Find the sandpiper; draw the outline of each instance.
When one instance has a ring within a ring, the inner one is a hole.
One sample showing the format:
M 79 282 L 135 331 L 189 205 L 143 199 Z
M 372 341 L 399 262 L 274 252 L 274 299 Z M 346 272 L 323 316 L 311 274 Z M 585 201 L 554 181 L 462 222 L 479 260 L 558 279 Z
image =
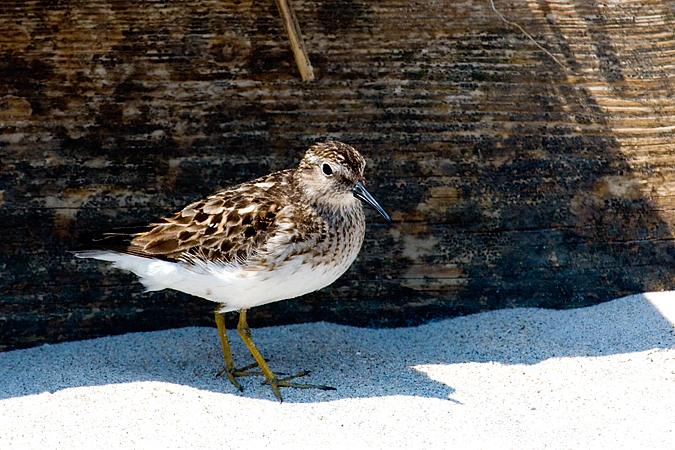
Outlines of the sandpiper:
M 364 187 L 365 160 L 352 146 L 338 142 L 317 143 L 308 149 L 297 168 L 284 170 L 226 189 L 189 205 L 180 211 L 142 226 L 121 228 L 84 237 L 75 253 L 78 257 L 91 258 L 113 262 L 113 267 L 130 271 L 137 275 L 148 291 L 174 289 L 218 303 L 215 316 L 224 358 L 224 367 L 217 375 L 225 373 L 234 386 L 244 390 L 235 378 L 252 374 L 251 369 L 258 365 L 278 400 L 282 400 L 279 387 L 334 389 L 327 386 L 295 383 L 289 380 L 309 373 L 305 371 L 280 379 L 271 370 L 254 343 L 246 318 L 246 309 L 273 302 L 297 297 L 330 285 L 345 272 L 355 259 L 362 245 L 365 231 L 365 217 L 361 201 L 372 207 L 389 222 L 391 218 Z M 238 332 L 257 363 L 239 369 L 235 368 L 226 333 L 224 313 L 239 310 Z

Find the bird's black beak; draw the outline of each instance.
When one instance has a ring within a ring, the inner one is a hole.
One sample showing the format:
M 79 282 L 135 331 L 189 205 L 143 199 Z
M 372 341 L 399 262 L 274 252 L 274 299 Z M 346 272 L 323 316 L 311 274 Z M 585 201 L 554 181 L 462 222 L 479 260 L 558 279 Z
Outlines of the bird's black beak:
M 365 188 L 361 181 L 358 181 L 352 189 L 353 195 L 357 198 L 363 201 L 374 209 L 385 218 L 388 222 L 391 222 L 391 218 L 386 212 Z

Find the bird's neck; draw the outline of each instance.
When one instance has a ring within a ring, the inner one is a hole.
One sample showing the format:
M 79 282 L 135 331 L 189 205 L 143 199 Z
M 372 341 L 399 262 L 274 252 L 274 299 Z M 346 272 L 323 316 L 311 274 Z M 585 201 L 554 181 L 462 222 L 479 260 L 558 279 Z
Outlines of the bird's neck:
M 353 203 L 339 206 L 326 204 L 317 203 L 312 205 L 314 209 L 323 219 L 327 223 L 331 226 L 341 226 L 342 224 L 359 223 L 365 221 L 365 215 L 361 203 L 357 198 Z

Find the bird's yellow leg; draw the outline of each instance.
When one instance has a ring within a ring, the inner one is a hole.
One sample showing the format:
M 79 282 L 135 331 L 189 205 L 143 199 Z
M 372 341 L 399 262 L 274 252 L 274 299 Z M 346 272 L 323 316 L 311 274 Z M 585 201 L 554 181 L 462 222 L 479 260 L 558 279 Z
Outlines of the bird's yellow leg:
M 248 348 L 266 378 L 265 384 L 270 384 L 277 399 L 281 402 L 282 398 L 279 387 L 291 387 L 305 389 L 335 390 L 328 386 L 296 383 L 293 383 L 288 380 L 302 376 L 307 375 L 309 371 L 302 371 L 298 374 L 280 379 L 273 373 L 257 348 L 252 338 L 250 328 L 247 323 L 246 316 L 246 309 L 241 309 L 238 323 L 237 330 L 242 340 Z
M 224 357 L 224 367 L 216 374 L 216 378 L 225 372 L 229 380 L 235 387 L 241 391 L 243 391 L 243 387 L 236 381 L 235 377 L 257 374 L 261 372 L 249 372 L 250 369 L 259 365 L 256 363 L 249 365 L 240 369 L 236 369 L 233 360 L 226 332 L 224 314 L 216 311 L 215 314 L 215 319 L 218 330 Z

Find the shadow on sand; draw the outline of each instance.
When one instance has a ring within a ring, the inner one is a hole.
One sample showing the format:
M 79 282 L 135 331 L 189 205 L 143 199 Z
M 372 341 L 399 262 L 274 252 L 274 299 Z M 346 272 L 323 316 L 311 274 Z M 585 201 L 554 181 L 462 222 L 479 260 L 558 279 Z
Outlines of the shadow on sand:
M 254 337 L 274 371 L 293 373 L 301 368 L 313 371 L 306 379 L 310 383 L 324 383 L 336 387 L 336 391 L 313 391 L 309 394 L 296 390 L 282 390 L 285 402 L 310 402 L 352 398 L 391 396 L 400 395 L 451 399 L 455 388 L 431 379 L 415 366 L 419 365 L 497 362 L 501 364 L 535 364 L 550 358 L 593 357 L 675 347 L 675 310 L 672 292 L 626 297 L 591 307 L 561 311 L 527 308 L 508 309 L 440 321 L 416 327 L 377 330 L 336 325 L 326 322 L 254 329 Z M 0 399 L 57 391 L 76 387 L 145 381 L 160 381 L 226 394 L 240 395 L 226 379 L 214 377 L 222 362 L 216 329 L 192 327 L 153 332 L 136 333 L 0 353 Z M 270 389 L 261 386 L 258 376 L 242 379 L 245 397 L 275 401 Z M 240 365 L 248 364 L 251 357 L 235 333 L 230 332 L 233 354 Z

